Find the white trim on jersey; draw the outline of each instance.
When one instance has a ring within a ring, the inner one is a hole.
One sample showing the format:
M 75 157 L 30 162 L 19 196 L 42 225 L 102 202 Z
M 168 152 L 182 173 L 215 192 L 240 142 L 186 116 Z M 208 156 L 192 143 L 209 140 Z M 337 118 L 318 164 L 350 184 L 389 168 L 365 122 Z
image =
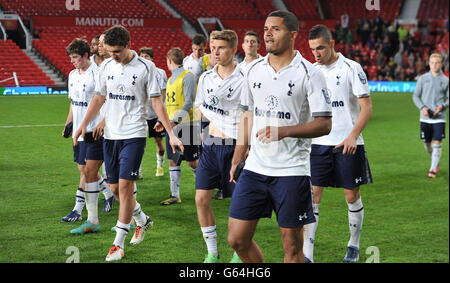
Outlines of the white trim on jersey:
M 326 80 L 332 105 L 332 130 L 328 135 L 312 139 L 313 144 L 333 146 L 339 144 L 347 138 L 353 129 L 358 119 L 360 111 L 360 106 L 358 102 L 358 98 L 370 96 L 370 92 L 368 84 L 367 78 L 360 64 L 352 60 L 346 58 L 340 53 L 338 53 L 338 60 L 332 64 L 328 66 L 315 63 L 314 65 L 320 69 Z M 357 140 L 358 145 L 365 144 L 361 133 Z
M 310 176 L 309 152 L 311 139 L 287 137 L 279 141 L 266 144 L 259 141 L 255 135 L 257 131 L 267 126 L 291 126 L 308 123 L 316 116 L 331 116 L 331 104 L 327 92 L 325 80 L 321 72 L 309 62 L 301 56 L 300 52 L 296 51 L 296 55 L 290 64 L 277 72 L 268 63 L 269 54 L 252 65 L 248 72 L 244 85 L 241 103 L 243 107 L 253 112 L 253 125 L 251 137 L 251 146 L 249 155 L 246 161 L 245 169 L 268 176 Z

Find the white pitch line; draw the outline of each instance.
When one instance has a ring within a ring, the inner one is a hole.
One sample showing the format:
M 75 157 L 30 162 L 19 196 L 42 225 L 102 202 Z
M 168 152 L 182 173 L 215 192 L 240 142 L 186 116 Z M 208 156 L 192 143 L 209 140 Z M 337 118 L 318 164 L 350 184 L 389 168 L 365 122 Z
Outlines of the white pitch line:
M 9 125 L 1 126 L 0 124 L 0 128 L 19 128 L 36 127 L 54 127 L 56 126 L 61 127 L 65 126 L 62 124 L 48 124 L 44 125 Z

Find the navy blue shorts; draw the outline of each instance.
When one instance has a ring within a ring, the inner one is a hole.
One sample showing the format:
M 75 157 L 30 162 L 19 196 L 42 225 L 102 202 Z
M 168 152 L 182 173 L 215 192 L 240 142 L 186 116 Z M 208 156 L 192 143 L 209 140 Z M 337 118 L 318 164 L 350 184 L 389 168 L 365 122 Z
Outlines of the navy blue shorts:
M 429 143 L 433 140 L 440 141 L 445 138 L 445 123 L 429 123 L 421 122 L 420 125 L 420 136 L 423 141 L 424 139 L 424 143 Z
M 103 152 L 103 145 L 104 139 L 102 138 L 98 139 L 100 140 L 95 141 L 92 143 L 85 143 L 86 151 L 86 160 L 102 160 L 104 159 Z
M 201 190 L 211 190 L 217 188 L 223 190 L 223 197 L 232 197 L 235 184 L 229 181 L 230 178 L 229 173 L 236 143 L 236 140 L 232 139 L 223 139 L 209 136 L 204 138 L 202 149 L 203 151 L 199 161 L 196 176 L 196 189 Z
M 78 165 L 86 165 L 86 145 L 84 141 L 78 141 L 77 146 L 73 146 L 74 160 Z
M 154 127 L 158 121 L 158 120 L 156 117 L 155 119 L 147 120 L 148 128 L 148 136 L 149 138 L 156 137 L 164 137 L 166 133 L 166 131 L 164 130 L 160 132 L 157 132 L 154 128 Z
M 188 124 L 181 124 L 175 128 L 174 134 L 177 135 L 183 144 L 184 148 L 184 152 L 181 156 L 181 160 L 192 161 L 198 160 L 200 156 L 200 148 L 201 144 L 200 135 L 200 128 L 192 123 Z M 168 134 L 166 137 L 166 147 L 167 155 L 168 159 L 173 160 L 175 158 L 170 145 L 170 139 Z
M 355 154 L 353 155 L 348 154 L 344 155 L 341 152 L 333 153 L 334 146 L 313 145 L 311 147 L 310 159 L 311 171 L 311 181 L 313 186 L 327 187 L 329 186 L 338 188 L 353 189 L 364 184 L 372 183 L 372 178 L 370 169 L 365 150 L 364 145 L 358 145 Z
M 117 140 L 105 140 L 103 144 L 104 156 L 104 161 L 106 169 L 108 183 L 113 184 L 118 184 L 119 179 L 134 180 L 138 179 L 139 168 L 143 157 L 146 145 L 146 138 L 131 138 L 133 139 Z
M 269 177 L 244 169 L 237 182 L 231 202 L 229 216 L 236 219 L 243 220 L 254 220 L 265 217 L 270 219 L 274 210 L 275 212 L 279 227 L 286 228 L 294 228 L 315 222 L 315 219 L 312 208 L 312 192 L 310 178 L 309 176 Z

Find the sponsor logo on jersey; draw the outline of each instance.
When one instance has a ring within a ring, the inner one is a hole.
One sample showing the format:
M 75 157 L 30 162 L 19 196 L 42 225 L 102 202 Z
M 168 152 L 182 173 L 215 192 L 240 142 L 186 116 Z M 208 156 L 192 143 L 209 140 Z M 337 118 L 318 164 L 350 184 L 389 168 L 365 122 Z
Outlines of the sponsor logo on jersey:
M 361 73 L 363 72 L 359 73 L 358 72 L 358 76 L 362 84 L 366 84 L 367 83 L 367 79 L 365 73 Z
M 125 95 L 119 94 L 115 94 L 109 93 L 109 99 L 117 100 L 128 101 L 132 100 L 133 101 L 135 100 L 135 96 Z
M 332 101 L 331 106 L 334 107 L 344 107 L 344 101 Z
M 283 119 L 290 120 L 291 118 L 291 113 L 289 112 L 277 111 L 273 111 L 265 109 L 258 109 L 256 106 L 255 108 L 254 115 L 257 117 L 263 117 L 280 119 L 285 120 Z
M 323 89 L 321 90 L 327 104 L 331 104 L 330 93 L 331 92 L 327 89 Z
M 82 101 L 76 101 L 72 100 L 71 103 L 74 106 L 84 107 L 88 107 L 88 102 Z

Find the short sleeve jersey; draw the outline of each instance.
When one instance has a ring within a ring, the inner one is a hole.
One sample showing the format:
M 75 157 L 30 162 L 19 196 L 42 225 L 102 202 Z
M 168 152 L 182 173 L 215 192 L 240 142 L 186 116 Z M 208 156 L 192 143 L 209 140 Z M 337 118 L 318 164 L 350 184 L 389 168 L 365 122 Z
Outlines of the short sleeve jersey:
M 259 141 L 256 137 L 256 132 L 267 126 L 273 126 L 277 127 L 301 125 L 312 121 L 313 117 L 324 116 L 331 116 L 331 102 L 327 90 L 325 80 L 322 73 L 302 56 L 299 52 L 295 51 L 295 56 L 289 65 L 276 72 L 270 65 L 268 60 L 269 54 L 252 65 L 248 72 L 244 85 L 241 102 L 243 107 L 253 112 L 253 123 L 250 152 L 244 168 L 263 175 L 276 177 L 283 176 L 310 176 L 310 160 L 309 156 L 311 139 L 287 137 L 280 140 L 266 144 Z
M 134 57 L 128 64 L 123 65 L 110 58 L 104 64 L 99 71 L 99 79 L 96 85 L 96 92 L 106 97 L 107 101 L 107 112 L 105 115 L 105 130 L 104 135 L 105 139 L 118 140 L 142 137 L 146 137 L 147 133 L 147 113 L 148 99 L 151 97 L 160 96 L 161 94 L 156 77 L 157 70 L 154 64 L 150 61 L 142 59 L 132 50 Z
M 199 108 L 203 115 L 210 121 L 223 133 L 230 138 L 237 139 L 238 125 L 242 113 L 241 102 L 241 94 L 244 83 L 244 75 L 239 66 L 236 66 L 235 70 L 229 77 L 222 79 L 217 72 L 218 64 L 212 69 L 207 71 L 200 76 L 195 103 L 194 105 Z
M 77 68 L 71 71 L 68 77 L 68 97 L 71 101 L 73 117 L 73 134 L 78 129 L 85 116 L 90 103 L 95 94 L 95 81 L 97 69 L 97 65 L 95 63 L 91 63 L 88 69 L 81 74 Z M 97 125 L 101 120 L 100 114 L 91 120 L 87 126 L 87 132 L 92 132 Z M 77 141 L 84 141 L 81 137 Z
M 184 58 L 183 62 L 183 66 L 185 70 L 188 70 L 192 72 L 196 77 L 197 80 L 203 72 L 202 67 L 202 66 L 199 61 L 195 60 L 192 55 L 191 53 L 190 55 Z
M 340 53 L 338 53 L 338 60 L 332 64 L 328 66 L 315 63 L 314 65 L 321 70 L 326 80 L 332 108 L 332 130 L 328 135 L 312 139 L 312 144 L 326 145 L 333 146 L 341 143 L 347 138 L 353 129 L 358 119 L 360 111 L 360 106 L 358 102 L 358 98 L 366 97 L 370 96 L 370 92 L 367 78 L 360 64 L 352 60 L 346 58 Z M 363 145 L 364 143 L 361 133 L 357 140 L 357 145 Z

